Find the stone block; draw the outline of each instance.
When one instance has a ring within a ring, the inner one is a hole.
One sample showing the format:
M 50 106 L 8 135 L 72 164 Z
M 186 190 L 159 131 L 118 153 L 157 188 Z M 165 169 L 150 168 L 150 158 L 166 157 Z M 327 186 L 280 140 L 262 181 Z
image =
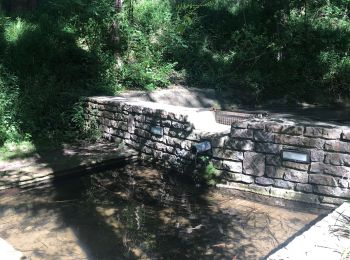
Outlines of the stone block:
M 165 142 L 167 143 L 165 144 L 175 147 L 181 147 L 181 143 L 183 142 L 182 140 L 174 137 L 168 137 L 169 138 L 166 138 Z
M 148 139 L 150 139 L 152 135 L 147 131 L 141 129 L 137 129 L 137 127 L 134 131 L 135 134 L 141 137 Z
M 325 196 L 323 196 L 321 200 L 322 203 L 329 204 L 340 205 L 342 204 L 347 200 L 343 199 L 337 198 Z
M 182 149 L 189 150 L 191 149 L 192 143 L 192 142 L 185 140 L 183 141 L 181 141 L 180 145 Z
M 137 121 L 135 121 L 134 124 L 136 128 L 140 128 L 146 130 L 150 130 L 150 126 L 147 124 L 142 123 Z M 119 124 L 120 120 L 119 122 L 118 120 L 116 125 L 113 125 L 113 127 L 117 128 Z
M 290 189 L 294 189 L 294 188 L 296 184 L 292 182 L 279 179 L 275 179 L 274 182 L 274 186 L 279 188 Z
M 325 146 L 325 150 L 328 151 L 337 152 L 346 153 L 350 153 L 350 143 L 348 142 L 337 141 L 331 140 L 333 141 L 326 141 Z
M 166 151 L 166 145 L 158 142 L 155 142 L 153 145 L 154 149 L 162 151 Z
M 322 162 L 324 159 L 324 151 L 320 150 L 312 149 L 310 152 L 310 158 L 312 162 Z
M 316 163 L 311 163 L 311 166 L 309 171 L 312 173 L 322 173 L 336 176 L 346 178 L 350 178 L 350 167 L 342 166 L 334 166 L 332 165 L 315 162 Z
M 186 137 L 184 139 L 191 141 L 199 142 L 201 139 L 201 135 L 197 133 L 193 132 L 189 133 L 187 133 Z M 214 147 L 213 144 L 212 147 Z
M 144 121 L 145 116 L 143 115 L 136 115 L 135 117 L 134 115 L 135 121 L 143 123 Z
M 175 153 L 178 157 L 186 159 L 191 159 L 192 157 L 192 153 L 189 152 L 189 151 L 181 149 L 182 148 L 176 148 L 175 151 Z
M 151 115 L 155 112 L 155 110 L 151 108 L 147 107 L 143 107 L 142 110 L 142 114 L 150 116 Z M 127 108 L 125 106 L 124 105 L 123 109 Z
M 133 114 L 134 113 L 141 114 L 143 109 L 141 106 L 132 106 L 130 110 Z
M 285 170 L 284 168 L 284 180 L 291 181 L 299 183 L 308 183 L 308 174 L 305 172 L 295 170 L 286 168 Z
M 127 130 L 129 133 L 133 133 L 135 129 L 135 121 L 133 116 L 132 116 L 128 118 L 127 125 Z
M 281 166 L 281 164 L 282 164 L 280 155 L 272 155 L 268 154 L 270 155 L 266 155 L 266 164 L 269 165 L 277 166 Z
M 186 137 L 186 133 L 182 132 L 184 131 L 178 130 L 170 130 L 168 135 L 172 137 L 176 137 L 178 138 L 185 139 Z
M 347 130 L 343 130 L 341 137 L 342 140 L 346 141 L 350 141 L 350 129 L 345 129 Z
M 160 123 L 161 126 L 164 127 L 171 127 L 172 125 L 172 121 L 170 120 L 162 120 Z
M 154 150 L 153 153 L 154 158 L 158 160 L 162 159 L 162 154 L 164 154 L 160 151 L 158 151 Z
M 295 190 L 307 193 L 312 193 L 313 191 L 313 185 L 309 184 L 306 184 L 296 183 L 295 188 Z
M 238 173 L 228 172 L 223 173 L 221 174 L 225 176 L 229 179 L 233 181 L 246 183 L 249 184 L 253 183 L 254 181 L 254 177 Z
M 287 161 L 283 161 L 282 164 L 284 167 L 294 169 L 303 171 L 307 171 L 309 168 L 309 164 L 305 164 L 293 162 Z
M 243 152 L 235 151 L 230 150 L 222 148 L 214 148 L 213 151 L 213 157 L 218 158 L 224 159 L 227 160 L 238 161 L 242 161 L 243 159 Z
M 309 177 L 309 183 L 313 184 L 317 184 L 330 186 L 337 187 L 338 185 L 337 179 L 335 177 L 327 175 L 319 174 L 310 174 Z
M 252 151 L 254 147 L 254 143 L 252 141 L 246 140 L 229 140 L 226 144 L 228 148 L 231 148 L 232 150 L 245 151 Z
M 168 116 L 167 118 L 171 120 L 175 120 L 177 121 L 184 122 L 185 120 L 185 116 L 181 114 L 177 113 L 170 112 L 169 111 Z
M 231 128 L 231 134 L 230 134 L 232 138 L 243 139 L 253 139 L 253 130 L 251 129 L 237 129 L 233 128 L 232 130 Z
M 308 203 L 319 203 L 320 197 L 316 195 L 310 194 L 306 194 L 299 192 L 297 192 L 293 190 L 276 188 L 272 187 L 270 191 L 270 195 L 276 197 L 278 197 L 290 200 L 307 202 Z
M 309 126 L 305 128 L 305 131 L 304 136 L 307 136 L 315 138 L 334 139 L 340 139 L 342 131 L 343 130 L 335 128 L 327 127 L 323 127 Z
M 337 182 L 339 187 L 346 188 L 350 188 L 350 181 L 349 179 L 337 178 Z
M 212 159 L 211 160 L 211 161 L 215 168 L 218 169 L 222 170 L 223 169 L 222 164 L 222 160 Z
M 103 111 L 101 115 L 102 117 L 110 119 L 115 119 L 114 114 L 115 116 L 115 113 L 108 111 Z
M 152 134 L 150 139 L 154 141 L 160 142 L 164 142 L 165 140 L 164 136 L 153 135 Z
M 243 172 L 246 174 L 256 176 L 262 176 L 264 175 L 265 167 L 265 155 L 257 153 L 251 152 L 245 152 L 244 154 L 243 167 Z
M 274 166 L 266 166 L 265 171 L 265 175 L 271 178 L 277 179 L 275 178 L 282 179 L 283 179 L 284 173 L 284 172 L 281 168 L 277 168 Z
M 282 148 L 282 146 L 277 144 L 265 143 L 255 143 L 254 148 L 254 149 L 256 152 L 272 154 L 279 154 Z
M 242 171 L 242 162 L 238 162 L 232 161 L 223 160 L 221 165 L 221 169 L 222 169 L 233 172 L 241 173 Z
M 261 120 L 257 120 L 259 121 L 252 121 L 248 122 L 248 124 L 247 128 L 252 129 L 264 130 L 265 128 L 265 122 Z
M 186 126 L 182 123 L 175 121 L 174 120 L 171 124 L 171 127 L 176 129 L 180 129 L 182 130 L 186 129 Z
M 274 184 L 274 180 L 270 178 L 262 177 L 256 177 L 255 179 L 255 183 L 261 185 L 266 186 L 270 186 Z
M 167 153 L 163 153 L 162 156 L 162 160 L 166 161 L 167 163 L 169 160 L 170 156 L 173 156 L 171 154 Z
M 327 164 L 329 164 L 337 166 L 350 166 L 350 155 L 345 154 L 333 153 L 326 153 L 325 156 L 324 162 Z
M 170 128 L 166 127 L 163 127 L 163 132 L 164 136 L 168 136 L 169 134 Z
M 175 148 L 171 146 L 166 146 L 166 152 L 169 153 L 174 153 L 175 152 Z
M 161 109 L 157 109 L 155 112 L 155 115 L 160 118 L 163 119 L 167 119 L 168 115 L 168 112 Z
M 124 112 L 129 112 L 127 113 L 131 112 L 132 108 L 132 105 L 126 104 L 125 103 L 120 105 L 122 106 L 120 107 L 123 111 Z
M 236 121 L 231 124 L 231 129 L 237 128 L 242 129 L 247 128 L 248 126 L 248 121 L 250 120 L 238 120 L 240 121 Z
M 283 125 L 281 130 L 280 133 L 290 135 L 302 135 L 304 131 L 304 127 L 303 126 L 289 125 Z
M 215 147 L 220 148 L 225 147 L 230 138 L 228 137 L 230 136 L 224 135 L 226 136 L 216 137 L 211 139 L 212 148 L 213 147 Z M 199 138 L 200 140 L 200 135 Z
M 268 132 L 259 130 L 255 130 L 257 131 L 254 131 L 254 141 L 263 142 L 274 142 L 275 136 L 275 134 Z
M 282 131 L 282 127 L 283 127 L 281 123 L 282 122 L 269 122 L 265 124 L 265 129 L 267 132 L 280 133 Z
M 149 116 L 146 116 L 145 119 L 145 123 L 149 124 L 150 125 L 159 125 L 161 124 L 161 120 L 160 120 L 157 118 Z
M 141 152 L 148 154 L 153 154 L 153 153 L 152 149 L 146 146 L 144 146 L 141 148 Z
M 325 195 L 336 197 L 346 198 L 350 198 L 350 189 L 347 189 L 338 187 L 334 187 L 319 185 L 315 185 L 314 190 L 314 192 Z
M 323 149 L 324 144 L 325 142 L 321 139 L 316 139 L 305 137 L 298 136 L 284 135 L 276 135 L 275 140 L 276 143 L 295 146 L 301 147 L 314 148 L 319 149 Z
M 267 186 L 263 186 L 255 184 L 250 184 L 249 187 L 249 191 L 253 192 L 258 194 L 265 195 L 269 196 L 270 194 L 271 187 Z

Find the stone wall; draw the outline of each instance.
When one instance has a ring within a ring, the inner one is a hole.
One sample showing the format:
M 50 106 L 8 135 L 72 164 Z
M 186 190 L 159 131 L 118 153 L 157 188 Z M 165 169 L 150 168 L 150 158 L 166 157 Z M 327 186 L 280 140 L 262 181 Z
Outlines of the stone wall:
M 247 119 L 234 122 L 231 127 L 215 123 L 215 112 L 209 111 L 165 105 L 149 102 L 131 102 L 122 98 L 95 97 L 87 99 L 86 114 L 87 121 L 96 120 L 105 138 L 111 141 L 123 142 L 139 151 L 143 159 L 152 159 L 165 167 L 174 169 L 180 172 L 190 169 L 195 159 L 190 150 L 192 145 L 203 140 L 209 140 L 212 145 L 212 161 L 214 165 L 221 173 L 221 183 L 216 186 L 223 188 L 231 188 L 286 199 L 326 205 L 337 205 L 350 198 L 350 132 L 349 128 L 307 122 L 267 119 Z M 288 161 L 282 161 L 280 152 L 284 149 L 291 149 L 310 153 L 310 163 L 299 163 Z M 161 126 L 164 131 L 163 137 L 152 134 L 150 130 L 152 126 Z

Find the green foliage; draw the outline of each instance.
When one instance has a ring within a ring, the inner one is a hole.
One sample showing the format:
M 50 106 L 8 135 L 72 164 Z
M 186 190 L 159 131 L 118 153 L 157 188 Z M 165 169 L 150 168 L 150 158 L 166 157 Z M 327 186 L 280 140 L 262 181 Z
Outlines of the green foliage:
M 31 142 L 27 141 L 15 142 L 8 141 L 1 147 L 0 148 L 0 161 L 3 160 L 7 160 L 15 158 L 24 158 L 33 155 L 34 152 L 35 154 L 36 148 Z
M 279 0 L 198 0 L 125 0 L 122 10 L 117 14 L 113 0 L 40 0 L 37 11 L 7 14 L 0 10 L 0 145 L 8 140 L 20 141 L 30 137 L 37 139 L 78 138 L 96 134 L 93 125 L 90 130 L 81 120 L 82 109 L 78 106 L 80 98 L 91 95 L 112 95 L 125 89 L 143 89 L 150 90 L 168 85 L 178 70 L 185 73 L 187 82 L 197 86 L 211 87 L 230 91 L 234 100 L 249 104 L 255 104 L 265 100 L 286 98 L 290 100 L 326 103 L 345 100 L 350 97 L 350 8 L 348 0 L 283 1 Z
M 35 139 L 65 139 L 80 138 L 82 130 L 75 120 L 78 112 L 75 105 L 81 97 L 98 94 L 105 95 L 114 94 L 116 85 L 115 74 L 111 73 L 115 64 L 113 50 L 109 49 L 109 27 L 112 21 L 113 4 L 108 1 L 53 1 L 47 0 L 35 13 L 23 14 L 19 17 L 0 16 L 0 133 L 0 139 L 3 144 L 7 140 L 20 141 L 31 136 Z
M 198 159 L 198 165 L 200 165 L 200 169 L 199 176 L 197 176 L 199 180 L 205 182 L 206 184 L 211 186 L 216 184 L 219 176 L 219 171 L 216 169 L 208 156 L 200 156 Z
M 170 45 L 174 45 L 173 41 L 182 41 L 176 31 L 176 21 L 172 20 L 171 8 L 168 1 L 154 0 L 156 1 L 135 1 L 133 4 L 132 15 L 126 7 L 119 17 L 122 41 L 122 64 L 118 79 L 121 85 L 130 88 L 144 88 L 148 90 L 152 90 L 158 87 L 164 87 L 170 84 L 170 77 L 174 69 L 175 63 L 166 59 L 166 53 Z
M 350 30 L 349 1 L 330 1 L 326 0 L 306 1 L 296 1 L 262 0 L 254 1 L 242 0 L 234 1 L 202 0 L 196 5 L 191 1 L 174 1 L 175 8 L 186 23 L 183 30 L 183 38 L 188 48 L 178 48 L 173 54 L 173 59 L 178 61 L 180 67 L 185 68 L 191 80 L 199 85 L 230 89 L 234 94 L 248 103 L 261 101 L 267 99 L 289 96 L 293 99 L 300 101 L 317 102 L 330 102 L 350 95 L 349 76 Z
M 100 129 L 99 130 L 99 125 L 97 121 L 97 110 L 92 112 L 94 115 L 88 120 L 85 119 L 84 106 L 84 101 L 82 100 L 73 105 L 73 111 L 72 122 L 77 129 L 79 129 L 80 138 L 90 141 L 94 141 L 98 140 L 102 137 L 102 133 Z
M 22 139 L 18 122 L 16 119 L 16 110 L 18 109 L 19 91 L 16 77 L 6 72 L 4 68 L 0 64 L 0 146 L 4 144 L 8 140 L 12 141 Z
M 36 28 L 25 21 L 19 18 L 18 18 L 14 21 L 10 21 L 5 25 L 4 36 L 5 40 L 9 43 L 14 44 L 18 41 L 19 41 L 22 36 L 28 31 L 33 30 Z

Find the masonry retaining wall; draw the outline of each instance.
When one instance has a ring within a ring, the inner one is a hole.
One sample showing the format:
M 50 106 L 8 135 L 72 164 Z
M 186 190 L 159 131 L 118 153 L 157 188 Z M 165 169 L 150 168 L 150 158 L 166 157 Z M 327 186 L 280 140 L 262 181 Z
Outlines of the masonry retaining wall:
M 85 112 L 87 122 L 97 122 L 103 133 L 103 137 L 111 141 L 122 142 L 138 150 L 143 159 L 152 159 L 167 168 L 171 168 L 182 173 L 192 167 L 195 157 L 190 151 L 192 145 L 203 140 L 209 140 L 212 145 L 212 161 L 214 165 L 221 173 L 220 187 L 248 191 L 264 195 L 286 199 L 326 205 L 338 205 L 350 198 L 350 130 L 346 127 L 342 127 L 311 122 L 292 121 L 272 119 L 246 119 L 233 123 L 231 127 L 215 123 L 215 111 L 201 111 L 197 109 L 165 105 L 149 102 L 131 102 L 125 99 L 113 97 L 93 97 L 87 99 Z M 291 149 L 310 153 L 310 163 L 299 163 L 281 160 L 281 153 L 282 149 Z M 164 132 L 163 136 L 155 136 L 150 130 L 152 126 L 162 126 Z

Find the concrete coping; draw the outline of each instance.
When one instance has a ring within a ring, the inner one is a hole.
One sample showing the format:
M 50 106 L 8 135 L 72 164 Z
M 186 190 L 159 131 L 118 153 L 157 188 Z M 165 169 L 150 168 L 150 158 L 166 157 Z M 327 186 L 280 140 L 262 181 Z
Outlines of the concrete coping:
M 94 97 L 88 97 L 87 100 L 93 102 L 104 104 L 118 104 L 123 103 L 128 105 L 146 108 L 179 114 L 183 115 L 188 117 L 188 121 L 192 122 L 192 120 L 197 121 L 204 120 L 207 125 L 215 124 L 222 125 L 215 122 L 215 111 L 204 108 L 196 108 L 181 106 L 172 105 L 161 103 L 131 99 L 122 97 L 108 96 L 96 96 Z M 292 119 L 288 118 L 269 116 L 271 117 L 259 118 L 248 118 L 240 119 L 240 122 L 247 122 L 265 124 L 272 124 L 290 126 L 317 127 L 328 129 L 338 129 L 348 131 L 350 131 L 350 127 L 342 125 L 312 120 L 308 120 L 301 118 Z M 222 127 L 216 125 L 215 127 L 222 130 Z M 205 127 L 198 127 L 198 129 L 205 129 Z M 213 132 L 212 130 L 209 132 Z
M 13 260 L 19 260 L 28 259 L 24 257 L 23 253 L 17 250 L 10 244 L 6 241 L 4 239 L 0 238 L 0 259 Z
M 177 106 L 159 103 L 147 101 L 140 101 L 130 100 L 125 98 L 119 97 L 112 97 L 105 96 L 101 97 L 89 97 L 88 100 L 93 102 L 110 104 L 118 104 L 123 103 L 127 105 L 153 109 L 154 110 L 158 110 L 176 114 L 186 117 L 188 122 L 192 124 L 196 130 L 209 133 L 209 134 L 214 133 L 229 134 L 231 128 L 230 126 L 217 123 L 215 119 L 215 111 L 206 109 L 193 108 L 180 106 Z
M 267 259 L 271 260 L 290 259 L 296 259 L 300 260 L 307 259 L 333 259 L 350 260 L 350 202 L 345 202 L 339 207 L 308 229 L 308 230 L 297 236 L 285 246 L 269 256 Z

